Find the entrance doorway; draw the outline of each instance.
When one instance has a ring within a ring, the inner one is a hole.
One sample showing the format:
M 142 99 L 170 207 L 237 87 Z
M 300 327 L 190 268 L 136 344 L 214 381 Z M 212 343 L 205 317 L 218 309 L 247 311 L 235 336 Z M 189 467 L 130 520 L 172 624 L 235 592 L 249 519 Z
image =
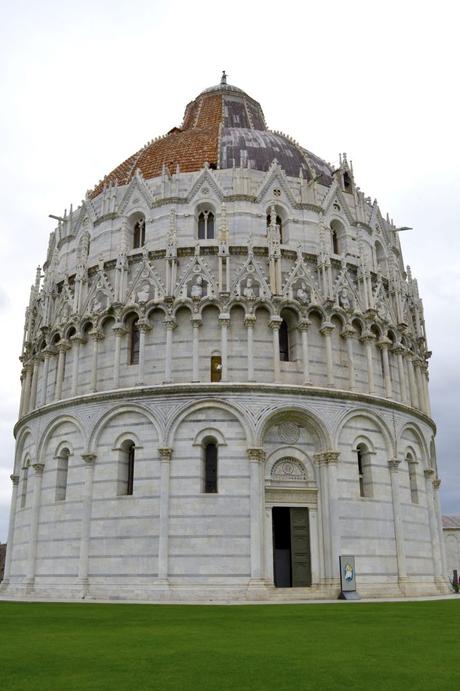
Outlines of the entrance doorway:
M 293 507 L 273 507 L 272 511 L 273 527 L 274 580 L 275 587 L 302 587 L 311 586 L 311 561 L 309 535 L 309 522 L 308 509 Z

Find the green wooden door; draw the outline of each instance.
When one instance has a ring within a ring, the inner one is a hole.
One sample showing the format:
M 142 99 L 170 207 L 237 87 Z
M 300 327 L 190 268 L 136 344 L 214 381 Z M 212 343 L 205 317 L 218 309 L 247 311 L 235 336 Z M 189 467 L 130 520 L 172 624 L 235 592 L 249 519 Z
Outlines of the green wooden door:
M 290 514 L 291 550 L 291 561 L 292 587 L 300 587 L 311 586 L 311 564 L 309 534 L 309 524 L 308 509 L 290 507 Z

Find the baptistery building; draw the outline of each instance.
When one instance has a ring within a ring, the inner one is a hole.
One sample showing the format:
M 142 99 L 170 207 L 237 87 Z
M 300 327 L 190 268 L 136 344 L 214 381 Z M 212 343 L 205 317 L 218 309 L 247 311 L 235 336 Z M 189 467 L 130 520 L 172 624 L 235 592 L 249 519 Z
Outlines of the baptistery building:
M 346 154 L 333 167 L 283 133 L 268 129 L 260 104 L 241 89 L 226 83 L 225 73 L 220 83 L 203 91 L 187 105 L 182 125 L 148 143 L 106 176 L 81 203 L 56 219 L 43 268 L 38 268 L 25 318 L 19 419 L 15 427 L 16 447 L 7 556 L 2 591 L 12 596 L 123 598 L 188 601 L 338 597 L 340 555 L 354 556 L 358 592 L 363 596 L 434 594 L 446 591 L 437 466 L 428 388 L 428 353 L 422 305 L 415 279 L 403 264 L 397 226 L 359 189 Z

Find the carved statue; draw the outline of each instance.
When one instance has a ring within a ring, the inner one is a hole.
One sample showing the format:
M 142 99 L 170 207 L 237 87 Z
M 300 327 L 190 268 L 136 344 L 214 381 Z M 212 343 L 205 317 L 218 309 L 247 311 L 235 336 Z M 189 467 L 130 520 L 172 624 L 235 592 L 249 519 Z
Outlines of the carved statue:
M 243 291 L 244 298 L 245 297 L 249 299 L 252 299 L 256 297 L 255 294 L 253 286 L 252 288 L 253 283 L 253 279 L 251 277 L 247 277 L 246 285 Z
M 139 303 L 146 302 L 148 301 L 150 294 L 150 287 L 148 283 L 144 283 L 144 284 L 141 288 L 137 293 L 137 298 Z
M 194 284 L 192 285 L 191 290 L 191 295 L 192 299 L 200 299 L 203 295 L 203 280 L 201 276 L 197 276 Z
M 342 287 L 339 293 L 338 300 L 340 306 L 345 310 L 349 310 L 353 308 L 353 302 L 348 290 L 346 287 Z
M 310 298 L 308 293 L 306 289 L 306 283 L 302 282 L 296 293 L 297 300 L 303 304 L 307 304 L 310 302 Z

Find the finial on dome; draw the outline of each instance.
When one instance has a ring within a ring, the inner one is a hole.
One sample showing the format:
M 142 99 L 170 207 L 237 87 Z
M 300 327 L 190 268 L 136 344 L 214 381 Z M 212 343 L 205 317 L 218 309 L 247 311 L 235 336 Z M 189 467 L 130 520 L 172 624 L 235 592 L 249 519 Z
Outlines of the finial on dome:
M 227 85 L 227 75 L 225 71 L 226 70 L 223 70 L 220 84 L 223 85 Z

